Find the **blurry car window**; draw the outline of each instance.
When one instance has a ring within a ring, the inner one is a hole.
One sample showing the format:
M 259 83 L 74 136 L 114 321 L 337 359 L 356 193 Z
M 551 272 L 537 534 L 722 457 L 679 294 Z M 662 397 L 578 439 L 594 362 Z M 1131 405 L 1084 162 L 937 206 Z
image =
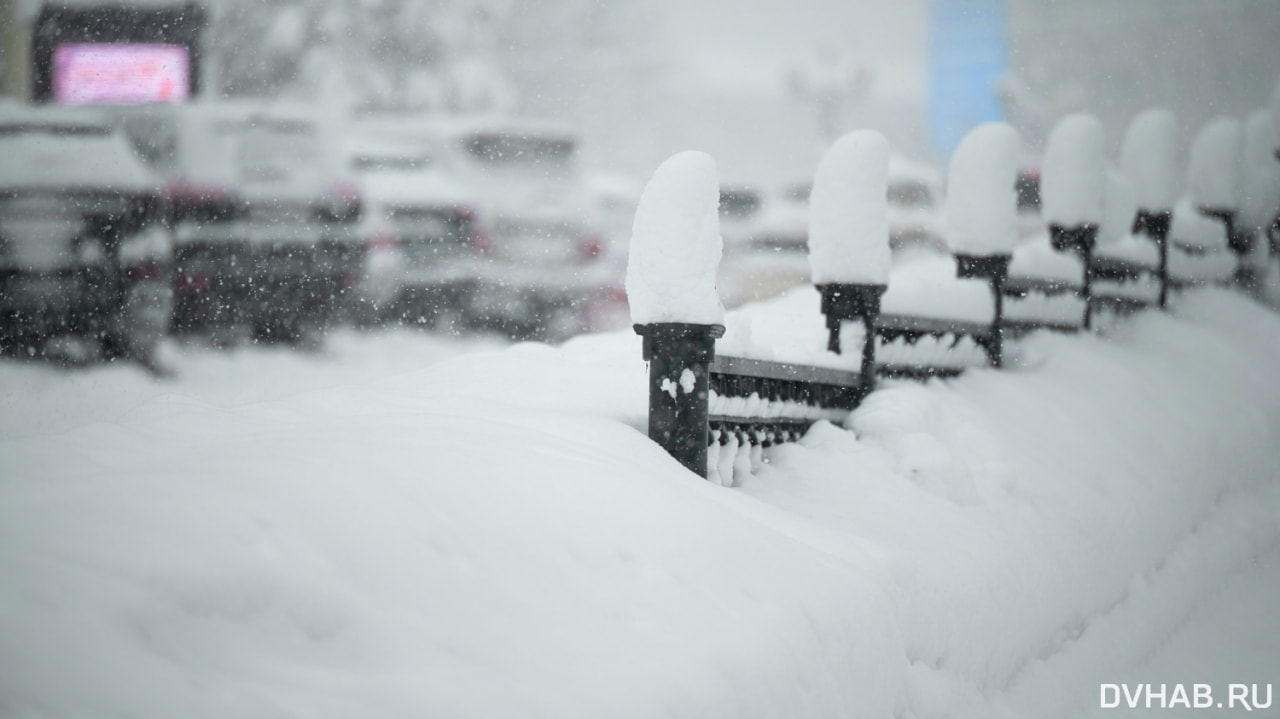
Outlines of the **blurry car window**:
M 930 207 L 934 204 L 931 191 L 926 183 L 913 181 L 901 181 L 890 183 L 887 188 L 887 201 L 891 204 L 899 207 L 914 208 Z
M 575 150 L 574 143 L 568 140 L 542 137 L 524 137 L 512 135 L 483 133 L 472 136 L 465 144 L 468 156 L 487 165 L 514 168 L 537 168 L 543 170 L 565 170 L 571 166 Z
M 722 218 L 744 219 L 753 215 L 761 208 L 762 199 L 758 192 L 747 190 L 722 188 L 720 192 L 719 213 Z
M 297 169 L 316 165 L 322 156 L 319 137 L 314 127 L 303 123 L 282 121 L 224 124 L 218 128 L 227 140 L 236 144 L 235 154 L 237 165 L 248 179 L 264 182 L 283 182 L 294 178 Z
M 1025 172 L 1019 172 L 1015 187 L 1017 195 L 1017 206 L 1018 210 L 1034 211 L 1039 209 L 1041 205 L 1040 185 L 1038 176 L 1033 173 Z
M 352 157 L 351 165 L 356 171 L 364 173 L 377 172 L 391 172 L 414 171 L 430 167 L 433 163 L 432 159 L 426 156 L 387 156 L 364 154 Z

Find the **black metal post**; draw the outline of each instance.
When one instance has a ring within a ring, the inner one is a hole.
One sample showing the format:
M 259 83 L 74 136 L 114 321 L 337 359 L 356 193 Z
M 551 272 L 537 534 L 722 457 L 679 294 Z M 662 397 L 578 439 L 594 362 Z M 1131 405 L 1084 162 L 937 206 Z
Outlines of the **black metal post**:
M 1085 305 L 1083 319 L 1083 328 L 1091 329 L 1091 308 L 1092 254 L 1096 241 L 1099 226 L 1090 224 L 1066 227 L 1050 224 L 1050 237 L 1053 248 L 1057 251 L 1072 251 L 1080 255 L 1084 266 L 1083 277 L 1083 292 Z
M 1011 255 L 998 255 L 982 256 L 959 254 L 955 256 L 957 264 L 957 277 L 968 278 L 987 279 L 992 291 L 994 300 L 994 312 L 991 338 L 987 348 L 989 358 L 992 366 L 998 369 L 1002 367 L 1004 330 L 1003 321 L 1003 300 L 1005 287 L 1007 283 Z
M 643 337 L 643 357 L 649 364 L 649 397 L 648 436 L 660 445 L 680 463 L 704 478 L 708 477 L 707 454 L 709 442 L 709 367 L 715 355 L 715 340 L 724 334 L 725 326 L 682 323 L 653 323 L 633 326 L 636 333 Z
M 875 363 L 876 321 L 880 312 L 880 300 L 888 286 L 850 283 L 830 283 L 815 285 L 822 297 L 821 310 L 825 316 L 829 333 L 828 350 L 841 355 L 840 331 L 843 321 L 861 318 L 864 326 L 864 337 L 862 353 L 860 400 L 872 392 L 875 385 Z
M 1156 243 L 1159 253 L 1158 278 L 1160 283 L 1159 306 L 1162 310 L 1167 308 L 1167 304 L 1169 281 L 1168 262 L 1169 254 L 1169 233 L 1171 226 L 1172 215 L 1171 211 L 1153 212 L 1140 210 L 1135 218 L 1133 229 L 1134 234 L 1142 232 Z
M 1243 232 L 1236 226 L 1236 210 L 1200 207 L 1200 212 L 1205 215 L 1223 221 L 1228 239 L 1228 247 L 1237 257 L 1240 263 L 1235 274 L 1234 279 L 1237 285 L 1251 292 L 1255 291 L 1258 285 L 1258 279 L 1251 268 L 1247 268 L 1243 266 L 1244 259 L 1252 249 L 1254 238 L 1251 233 Z

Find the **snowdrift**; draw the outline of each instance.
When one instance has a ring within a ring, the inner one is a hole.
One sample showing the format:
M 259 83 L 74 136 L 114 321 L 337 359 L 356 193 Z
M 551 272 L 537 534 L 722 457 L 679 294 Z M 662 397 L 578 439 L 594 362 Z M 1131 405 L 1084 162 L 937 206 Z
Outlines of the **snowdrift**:
M 853 414 L 846 429 L 819 423 L 801 443 L 773 448 L 740 486 L 728 490 L 694 478 L 644 436 L 645 374 L 638 336 L 621 334 L 582 338 L 557 348 L 529 344 L 446 359 L 428 339 L 394 336 L 322 357 L 243 352 L 225 366 L 177 356 L 181 379 L 157 385 L 121 368 L 68 377 L 36 367 L 0 366 L 0 716 L 11 717 L 709 717 L 1050 717 L 1096 710 L 1100 684 L 1143 675 L 1189 635 L 1181 631 L 1227 587 L 1273 596 L 1280 537 L 1280 318 L 1225 290 L 1180 297 L 1172 314 L 1145 313 L 1099 336 L 1033 336 L 1008 358 L 1008 368 L 923 384 L 889 381 Z M 1274 681 L 1280 650 L 1264 642 L 1224 648 L 1251 657 L 1258 676 L 1157 678 L 1153 681 Z M 255 390 L 230 394 L 238 379 Z

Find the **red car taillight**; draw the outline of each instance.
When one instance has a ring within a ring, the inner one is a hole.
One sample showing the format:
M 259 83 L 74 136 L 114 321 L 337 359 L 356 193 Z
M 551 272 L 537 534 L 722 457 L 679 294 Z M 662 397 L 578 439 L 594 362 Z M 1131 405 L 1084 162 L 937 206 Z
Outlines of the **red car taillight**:
M 389 232 L 376 232 L 366 241 L 366 247 L 369 251 L 380 250 L 396 250 L 400 245 L 400 239 L 396 234 Z
M 492 241 L 488 234 L 478 228 L 473 230 L 470 237 L 471 248 L 480 255 L 488 255 L 492 250 Z
M 588 236 L 579 243 L 578 248 L 579 254 L 586 259 L 593 259 L 597 258 L 602 254 L 603 248 L 603 244 L 599 237 L 593 236 Z
M 164 268 L 161 263 L 151 260 L 149 260 L 127 267 L 127 275 L 130 281 L 136 281 L 156 279 L 164 277 Z
M 209 290 L 212 284 L 210 277 L 202 273 L 192 273 L 190 274 L 182 274 L 177 279 L 177 289 L 180 294 L 188 296 L 196 295 Z

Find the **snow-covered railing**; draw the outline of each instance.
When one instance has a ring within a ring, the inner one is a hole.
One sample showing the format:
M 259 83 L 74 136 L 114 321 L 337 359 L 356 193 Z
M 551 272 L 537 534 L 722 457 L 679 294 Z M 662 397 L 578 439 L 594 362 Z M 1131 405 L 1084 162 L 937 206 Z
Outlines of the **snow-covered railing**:
M 951 377 L 972 366 L 975 351 L 982 365 L 1000 368 L 1006 340 L 1036 329 L 1071 331 L 1091 328 L 1094 310 L 1121 313 L 1166 305 L 1170 291 L 1193 285 L 1239 281 L 1238 267 L 1258 248 L 1257 234 L 1277 226 L 1280 167 L 1259 167 L 1247 183 L 1243 230 L 1236 229 L 1242 191 L 1228 175 L 1240 145 L 1230 123 L 1210 123 L 1198 138 L 1189 169 L 1190 196 L 1174 202 L 1174 119 L 1164 110 L 1139 114 L 1128 131 L 1122 149 L 1123 173 L 1106 170 L 1101 124 L 1084 114 L 1065 117 L 1051 134 L 1042 172 L 1044 212 L 1049 231 L 1041 240 L 1018 243 L 1014 183 L 1020 141 L 1012 127 L 997 123 L 981 126 L 964 138 L 951 162 L 946 211 L 947 237 L 955 263 L 954 275 L 937 264 L 909 276 L 897 272 L 891 288 L 886 199 L 888 145 L 876 131 L 857 131 L 838 140 L 820 162 L 810 199 L 810 269 L 827 330 L 826 352 L 809 364 L 718 354 L 715 341 L 725 335 L 724 310 L 714 285 L 721 249 L 718 221 L 718 183 L 713 159 L 701 152 L 680 153 L 660 166 L 644 192 L 635 219 L 626 285 L 636 332 L 644 337 L 644 357 L 649 363 L 649 435 L 688 468 L 707 478 L 732 478 L 736 463 L 773 444 L 798 440 L 816 420 L 841 421 L 874 389 L 876 377 Z M 1251 119 L 1249 153 L 1280 154 L 1268 114 L 1267 124 Z M 964 345 L 968 362 L 936 356 Z M 991 305 L 984 304 L 972 280 L 985 281 Z M 915 358 L 903 350 L 918 344 L 927 349 Z M 921 303 L 919 293 L 942 293 Z

